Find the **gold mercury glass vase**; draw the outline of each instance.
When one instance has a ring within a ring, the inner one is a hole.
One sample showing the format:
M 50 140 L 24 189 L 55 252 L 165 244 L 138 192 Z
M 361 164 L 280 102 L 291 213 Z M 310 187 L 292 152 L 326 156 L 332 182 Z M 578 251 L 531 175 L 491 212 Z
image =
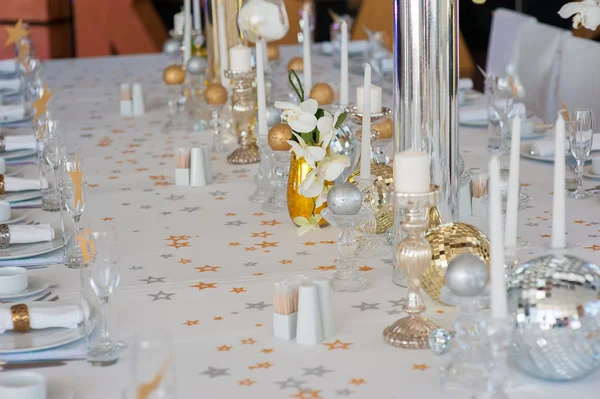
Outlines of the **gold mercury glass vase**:
M 287 202 L 289 214 L 292 220 L 296 217 L 302 216 L 308 219 L 313 213 L 314 204 L 315 198 L 308 198 L 301 195 L 298 191 L 300 184 L 306 177 L 311 170 L 311 167 L 309 166 L 304 158 L 298 159 L 292 154 L 291 159 L 287 190 Z M 317 215 L 328 205 L 325 203 L 318 208 L 314 210 L 314 214 Z M 323 217 L 318 224 L 322 227 L 326 226 L 328 223 Z M 326 181 L 324 185 L 329 186 L 333 185 L 332 181 Z

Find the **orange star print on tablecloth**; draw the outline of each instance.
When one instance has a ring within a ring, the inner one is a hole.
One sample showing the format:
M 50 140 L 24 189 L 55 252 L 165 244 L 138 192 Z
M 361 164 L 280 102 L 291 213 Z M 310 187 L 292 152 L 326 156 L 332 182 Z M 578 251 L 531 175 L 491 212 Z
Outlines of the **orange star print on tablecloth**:
M 184 247 L 189 247 L 189 242 L 179 242 L 175 241 L 170 244 L 169 244 L 166 246 L 173 247 L 176 249 L 178 249 Z
M 217 350 L 220 352 L 225 351 L 231 351 L 229 350 L 233 347 L 227 345 L 223 345 L 218 347 L 217 346 Z
M 259 341 L 256 341 L 251 337 L 247 339 L 242 339 L 241 342 L 244 345 L 252 345 Z
M 232 216 L 236 216 L 238 214 L 236 213 L 225 213 L 225 216 L 229 216 L 228 217 Z
M 252 238 L 258 237 L 263 238 L 267 238 L 269 236 L 274 235 L 269 233 L 268 233 L 265 231 L 257 233 L 250 233 L 252 234 Z
M 312 391 L 301 391 L 295 394 L 290 395 L 290 398 L 303 399 L 323 399 L 323 398 L 320 394 L 321 390 L 316 390 Z
M 327 346 L 329 351 L 330 350 L 341 349 L 346 350 L 350 349 L 349 346 L 354 344 L 349 342 L 345 343 L 339 340 L 335 340 L 334 342 L 330 343 L 323 343 L 323 345 Z
M 308 246 L 315 246 L 316 244 L 316 242 L 304 242 L 303 245 Z
M 248 366 L 248 367 L 250 370 L 261 369 L 268 369 L 273 366 L 275 365 L 268 362 L 263 362 L 265 363 L 258 363 L 255 365 Z
M 199 282 L 199 283 L 195 285 L 191 285 L 190 287 L 194 288 L 198 288 L 198 290 L 202 290 L 212 288 L 216 288 L 216 283 L 207 283 Z
M 261 225 L 264 226 L 275 226 L 279 224 L 281 224 L 283 223 L 276 220 L 271 220 L 269 221 L 261 221 Z
M 235 293 L 237 294 L 241 293 L 246 292 L 244 288 L 245 287 L 236 287 L 232 288 L 229 292 Z
M 590 245 L 592 246 L 587 246 L 583 248 L 586 249 L 594 251 L 600 251 L 600 246 L 595 244 Z
M 322 271 L 335 270 L 336 268 L 335 264 L 330 266 L 317 266 L 319 267 L 312 269 L 315 270 Z
M 358 270 L 363 272 L 367 272 L 373 270 L 373 268 L 365 265 L 366 266 L 360 266 Z
M 111 217 L 105 217 L 100 220 L 107 221 L 111 221 L 114 219 Z
M 213 320 L 215 321 L 219 321 L 223 320 L 223 317 L 219 316 L 213 316 Z
M 278 262 L 282 264 L 285 264 L 283 265 L 288 264 L 294 263 L 293 262 L 293 260 L 282 260 Z
M 417 370 L 424 371 L 429 368 L 431 368 L 426 364 L 413 364 L 413 370 Z
M 238 242 L 229 242 L 228 246 L 232 246 L 233 247 L 242 245 Z
M 583 220 L 576 220 L 575 219 L 574 224 L 583 224 L 586 222 Z
M 273 247 L 278 247 L 276 246 L 280 243 L 276 242 L 270 242 L 262 241 L 264 242 L 255 244 L 255 246 L 259 246 L 264 249 L 264 248 Z
M 275 350 L 272 348 L 264 348 L 261 350 L 261 354 L 262 353 L 268 354 L 273 352 Z
M 247 379 L 239 381 L 238 382 L 239 385 L 242 386 L 250 386 L 256 383 L 256 381 L 252 380 L 247 378 Z
M 191 263 L 193 261 L 190 259 L 179 258 L 181 259 L 178 262 L 178 263 L 183 264 Z
M 206 266 L 199 267 L 195 267 L 200 273 L 207 272 L 217 272 L 217 268 L 218 269 L 221 267 L 219 266 L 214 266 L 204 265 Z
M 253 216 L 262 216 L 266 215 L 262 212 L 257 212 L 253 213 Z
M 365 384 L 366 384 L 366 382 L 364 378 L 351 378 L 350 382 L 348 383 L 357 386 L 359 386 Z
M 182 324 L 189 326 L 188 327 L 192 326 L 197 325 L 199 324 L 199 320 L 189 320 Z

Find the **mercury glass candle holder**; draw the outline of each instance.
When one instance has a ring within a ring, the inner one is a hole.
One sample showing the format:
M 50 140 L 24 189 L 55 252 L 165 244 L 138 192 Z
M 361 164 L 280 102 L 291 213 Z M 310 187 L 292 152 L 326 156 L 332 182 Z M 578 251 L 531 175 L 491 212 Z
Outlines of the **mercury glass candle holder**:
M 396 255 L 396 261 L 403 271 L 408 283 L 408 289 L 404 304 L 404 311 L 409 315 L 398 320 L 393 324 L 384 329 L 383 333 L 384 341 L 393 346 L 408 349 L 423 349 L 428 348 L 428 338 L 431 332 L 439 327 L 436 324 L 421 316 L 426 307 L 421 295 L 420 284 L 420 279 L 430 263 L 432 254 L 431 246 L 425 237 L 427 226 L 426 213 L 429 208 L 437 205 L 441 196 L 439 186 L 431 184 L 429 193 L 395 193 L 395 204 L 400 208 L 405 210 L 405 218 L 401 226 L 402 230 L 406 233 L 406 237 L 398 244 Z
M 377 234 L 377 218 L 374 217 L 363 225 L 358 227 L 363 233 L 359 241 L 357 251 L 357 256 L 361 258 L 368 258 L 383 257 L 390 254 L 390 247 L 387 242 L 387 237 L 383 234 Z M 378 188 L 375 183 L 378 177 L 372 175 L 366 178 L 362 178 L 359 174 L 354 180 L 357 186 L 361 191 L 363 198 L 363 207 L 371 210 L 376 215 L 379 205 L 377 198 L 379 198 Z
M 266 201 L 264 202 L 263 207 L 266 211 L 273 212 L 283 211 L 287 209 L 287 186 L 290 164 L 290 155 L 289 151 L 273 151 L 271 156 L 273 168 L 269 180 L 273 181 L 270 194 Z
M 239 147 L 232 152 L 227 158 L 228 162 L 234 164 L 245 164 L 256 163 L 260 161 L 260 155 L 254 134 L 254 130 L 256 123 L 256 116 L 257 106 L 256 95 L 252 86 L 256 74 L 255 70 L 242 72 L 230 70 L 225 71 L 225 77 L 232 81 L 231 98 L 231 109 L 234 128 L 238 137 L 238 141 Z
M 378 113 L 371 113 L 370 120 L 371 118 L 371 156 L 374 162 L 380 164 L 388 164 L 388 159 L 386 153 L 386 149 L 391 140 L 392 139 L 381 139 L 378 131 L 372 128 L 375 126 L 385 122 L 391 117 L 391 109 L 386 107 L 382 107 L 382 111 Z M 363 113 L 358 111 L 356 105 L 351 105 L 346 108 L 349 120 L 362 127 Z M 356 136 L 360 142 L 362 139 L 362 129 L 358 129 Z
M 372 211 L 370 209 L 363 207 L 355 215 L 336 215 L 328 208 L 324 209 L 321 214 L 326 221 L 341 230 L 338 239 L 338 249 L 341 255 L 336 264 L 336 270 L 331 281 L 331 286 L 334 291 L 358 292 L 368 287 L 368 280 L 362 276 L 358 269 L 358 261 L 355 255 L 358 245 L 354 232 L 357 226 L 363 225 L 374 218 Z

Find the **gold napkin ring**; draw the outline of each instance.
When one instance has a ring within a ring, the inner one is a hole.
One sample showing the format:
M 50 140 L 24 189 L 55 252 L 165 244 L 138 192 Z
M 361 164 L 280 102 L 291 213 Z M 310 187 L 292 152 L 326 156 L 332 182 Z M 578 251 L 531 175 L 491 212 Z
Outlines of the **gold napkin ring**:
M 16 332 L 24 333 L 30 331 L 30 320 L 29 316 L 28 307 L 26 304 L 18 304 L 10 307 L 11 311 L 14 330 Z
M 0 174 L 0 194 L 4 194 L 5 190 L 4 189 L 5 184 L 4 183 L 4 175 L 2 174 Z

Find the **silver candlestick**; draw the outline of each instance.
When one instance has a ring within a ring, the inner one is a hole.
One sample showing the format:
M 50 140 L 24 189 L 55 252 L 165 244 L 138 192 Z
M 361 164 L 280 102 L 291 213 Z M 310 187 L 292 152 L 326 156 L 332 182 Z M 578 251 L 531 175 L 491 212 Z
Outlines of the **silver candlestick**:
M 255 94 L 252 85 L 256 74 L 255 70 L 242 72 L 230 70 L 226 70 L 224 76 L 232 81 L 232 92 L 231 96 L 232 116 L 235 131 L 238 136 L 238 141 L 239 147 L 230 154 L 227 158 L 228 162 L 234 164 L 245 164 L 256 163 L 260 161 L 260 155 L 254 134 L 254 128 L 256 124 L 256 109 L 257 103 Z

